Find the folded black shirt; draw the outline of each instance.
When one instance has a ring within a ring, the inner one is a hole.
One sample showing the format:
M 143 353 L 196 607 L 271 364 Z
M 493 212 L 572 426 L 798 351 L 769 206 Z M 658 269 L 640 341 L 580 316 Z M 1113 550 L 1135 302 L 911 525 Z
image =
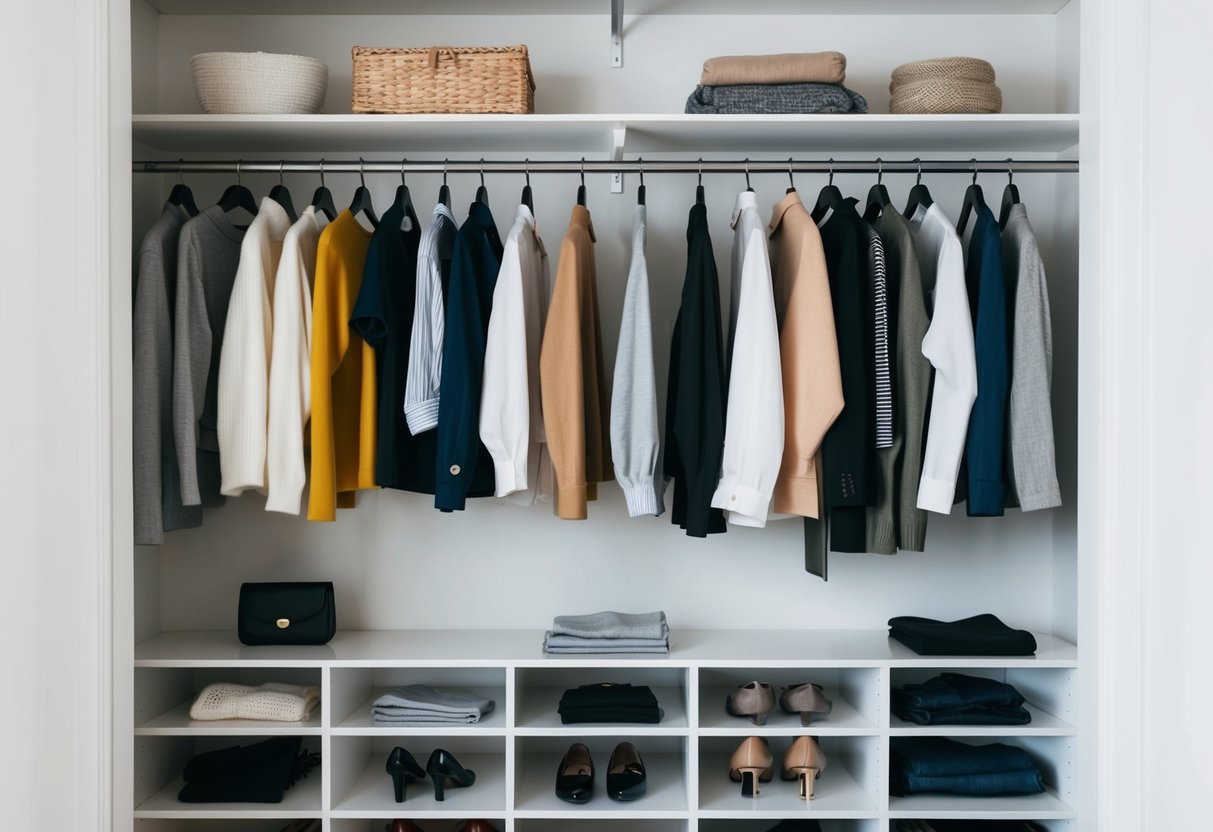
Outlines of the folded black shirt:
M 663 714 L 650 687 L 611 683 L 598 683 L 583 686 L 565 691 L 561 698 L 558 708 L 563 724 L 600 722 L 605 723 L 631 723 L 652 724 L 659 723 Z
M 909 616 L 889 618 L 890 636 L 920 655 L 953 655 L 1008 656 L 1035 655 L 1036 643 L 1031 633 L 1025 630 L 1013 630 L 992 614 L 982 614 L 953 622 L 943 622 L 931 619 Z

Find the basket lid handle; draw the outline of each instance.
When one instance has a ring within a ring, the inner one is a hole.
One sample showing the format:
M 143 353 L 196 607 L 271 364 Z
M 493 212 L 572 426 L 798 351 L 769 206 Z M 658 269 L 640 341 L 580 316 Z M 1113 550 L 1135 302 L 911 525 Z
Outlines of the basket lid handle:
M 444 55 L 448 57 L 452 60 L 456 60 L 456 55 L 453 47 L 445 46 L 432 46 L 428 52 L 428 66 L 432 69 L 436 68 L 438 63 L 439 55 Z

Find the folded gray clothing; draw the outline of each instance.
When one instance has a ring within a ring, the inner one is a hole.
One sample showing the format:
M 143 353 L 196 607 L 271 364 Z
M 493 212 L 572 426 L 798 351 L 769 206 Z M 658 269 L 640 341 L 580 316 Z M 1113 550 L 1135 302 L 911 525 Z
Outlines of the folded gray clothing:
M 666 639 L 669 630 L 664 611 L 639 614 L 633 614 L 605 611 L 588 615 L 556 616 L 553 621 L 553 626 L 548 635 L 568 636 L 586 639 Z
M 405 686 L 388 691 L 372 703 L 372 713 L 379 713 L 391 708 L 434 715 L 473 716 L 478 720 L 495 708 L 495 702 L 473 691 L 459 688 L 437 688 L 419 684 Z
M 650 639 L 600 639 L 578 638 L 569 636 L 559 635 L 550 631 L 545 634 L 544 644 L 548 647 L 581 648 L 579 647 L 612 648 L 625 649 L 635 647 L 663 647 L 668 646 L 668 638 Z
M 444 725 L 473 724 L 480 721 L 480 717 L 471 714 L 461 715 L 438 715 L 433 713 L 405 712 L 387 712 L 378 710 L 373 712 L 373 724 L 378 725 Z
M 868 103 L 862 95 L 841 85 L 817 83 L 711 86 L 698 86 L 687 100 L 685 112 L 689 114 L 771 114 L 868 113 Z
M 612 647 L 549 647 L 545 646 L 544 651 L 549 654 L 669 654 L 669 646 L 635 647 L 626 648 Z

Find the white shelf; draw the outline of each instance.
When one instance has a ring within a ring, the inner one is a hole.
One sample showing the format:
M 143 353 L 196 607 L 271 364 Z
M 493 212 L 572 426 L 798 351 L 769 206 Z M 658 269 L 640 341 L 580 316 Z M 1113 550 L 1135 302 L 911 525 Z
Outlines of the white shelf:
M 518 733 L 538 736 L 547 735 L 609 736 L 614 735 L 686 735 L 689 725 L 684 701 L 685 693 L 681 688 L 667 687 L 653 687 L 653 692 L 664 715 L 660 723 L 652 724 L 618 723 L 588 723 L 564 724 L 557 710 L 564 689 L 548 688 L 528 688 L 524 692 L 516 722 Z
M 431 782 L 428 778 L 408 784 L 405 803 L 397 804 L 394 800 L 392 779 L 384 769 L 385 755 L 373 755 L 361 774 L 344 796 L 335 796 L 332 816 L 343 818 L 379 818 L 403 816 L 420 818 L 433 817 L 459 818 L 503 815 L 506 808 L 506 781 L 503 755 L 499 753 L 487 754 L 458 754 L 459 763 L 476 773 L 476 782 L 468 788 L 448 788 L 445 792 L 445 801 L 435 801 Z
M 554 793 L 555 778 L 563 753 L 547 753 L 522 754 L 522 768 L 517 774 L 518 781 L 515 817 L 524 818 L 562 817 L 567 818 L 635 818 L 688 817 L 687 780 L 683 755 L 672 753 L 648 753 L 640 746 L 640 752 L 646 768 L 647 790 L 644 797 L 633 801 L 614 801 L 606 796 L 605 785 L 608 757 L 595 758 L 595 791 L 590 803 L 578 805 L 562 801 Z
M 189 713 L 193 700 L 189 700 L 137 726 L 134 733 L 139 736 L 231 736 L 284 734 L 294 736 L 319 735 L 321 731 L 320 706 L 314 708 L 310 719 L 300 722 L 291 722 L 235 719 L 231 720 L 197 721 L 190 719 Z
M 919 795 L 903 797 L 890 797 L 890 812 L 892 818 L 989 819 L 1065 819 L 1074 817 L 1074 810 L 1062 801 L 1052 790 L 1033 795 L 994 797 L 974 797 L 950 795 Z
M 728 755 L 712 755 L 701 756 L 699 776 L 699 815 L 705 818 L 732 818 L 753 817 L 776 818 L 806 816 L 845 818 L 859 818 L 876 817 L 877 809 L 871 798 L 845 767 L 838 763 L 829 764 L 814 785 L 814 799 L 807 801 L 799 799 L 797 782 L 780 780 L 781 759 L 776 756 L 773 782 L 760 784 L 760 793 L 756 798 L 742 797 L 740 784 L 729 780 Z
M 988 737 L 1003 736 L 1072 736 L 1078 734 L 1075 726 L 1041 710 L 1030 704 L 1024 705 L 1031 716 L 1031 722 L 1025 725 L 919 725 L 903 720 L 890 712 L 890 734 L 894 736 L 947 736 L 951 737 L 968 736 Z
M 340 631 L 328 645 L 313 647 L 248 647 L 241 645 L 231 630 L 208 630 L 166 632 L 135 645 L 135 667 L 531 667 L 614 668 L 625 666 L 812 668 L 875 667 L 978 668 L 1077 667 L 1077 646 L 1052 635 L 1036 634 L 1037 655 L 1024 657 L 920 656 L 888 637 L 886 629 L 874 630 L 673 630 L 669 656 L 620 655 L 607 657 L 592 655 L 546 656 L 542 651 L 542 630 L 390 630 Z
M 338 4 L 321 0 L 148 0 L 158 12 L 170 14 L 365 15 L 427 14 L 432 15 L 599 15 L 607 19 L 610 7 L 601 0 L 512 0 L 505 9 L 499 0 L 349 0 Z M 699 15 L 840 14 L 1052 14 L 1064 7 L 1070 0 L 988 0 L 976 5 L 969 0 L 920 0 L 911 4 L 901 0 L 756 0 L 742 8 L 729 0 L 688 0 L 672 3 L 667 0 L 628 0 L 624 8 L 628 16 L 651 14 Z
M 481 735 L 504 735 L 506 727 L 506 692 L 504 688 L 491 688 L 475 687 L 469 689 L 484 697 L 494 701 L 495 708 L 478 723 L 442 725 L 410 725 L 382 726 L 374 724 L 371 710 L 373 702 L 390 688 L 376 688 L 369 699 L 359 706 L 357 710 L 334 727 L 331 732 L 336 735 L 402 736 Z
M 739 717 L 728 714 L 725 707 L 726 699 L 736 688 L 711 687 L 701 689 L 699 707 L 700 735 L 747 736 L 797 735 L 803 734 L 822 735 L 873 735 L 878 733 L 877 727 L 856 710 L 836 689 L 824 688 L 825 695 L 833 701 L 833 708 L 828 716 L 814 714 L 811 726 L 801 726 L 799 713 L 786 713 L 777 705 L 768 715 L 766 725 L 755 726 L 748 717 Z
M 625 127 L 624 153 L 780 152 L 788 154 L 833 151 L 933 152 L 942 151 L 1058 153 L 1070 149 L 1079 142 L 1079 116 L 1072 114 L 918 115 L 861 114 L 743 115 L 630 114 L 444 115 L 366 115 L 362 114 L 260 115 L 144 114 L 133 116 L 133 139 L 156 150 L 175 153 L 230 153 L 371 152 L 439 154 L 478 151 L 606 153 L 612 149 L 613 130 Z
M 135 818 L 157 819 L 214 819 L 259 818 L 270 819 L 320 817 L 322 813 L 322 802 L 321 771 L 315 770 L 305 778 L 286 791 L 281 803 L 183 803 L 176 798 L 185 783 L 180 777 L 137 806 L 134 813 Z

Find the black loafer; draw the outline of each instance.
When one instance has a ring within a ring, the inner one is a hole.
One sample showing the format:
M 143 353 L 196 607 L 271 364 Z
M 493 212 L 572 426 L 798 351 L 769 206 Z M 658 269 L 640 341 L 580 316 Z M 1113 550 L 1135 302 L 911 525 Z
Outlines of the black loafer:
M 645 794 L 647 786 L 647 778 L 645 766 L 635 746 L 629 742 L 621 742 L 615 748 L 610 758 L 606 780 L 608 796 L 613 800 L 626 801 L 638 799 Z
M 592 796 L 594 780 L 594 767 L 588 747 L 581 743 L 573 743 L 560 762 L 555 782 L 555 793 L 557 797 L 567 802 L 580 804 L 588 802 Z

